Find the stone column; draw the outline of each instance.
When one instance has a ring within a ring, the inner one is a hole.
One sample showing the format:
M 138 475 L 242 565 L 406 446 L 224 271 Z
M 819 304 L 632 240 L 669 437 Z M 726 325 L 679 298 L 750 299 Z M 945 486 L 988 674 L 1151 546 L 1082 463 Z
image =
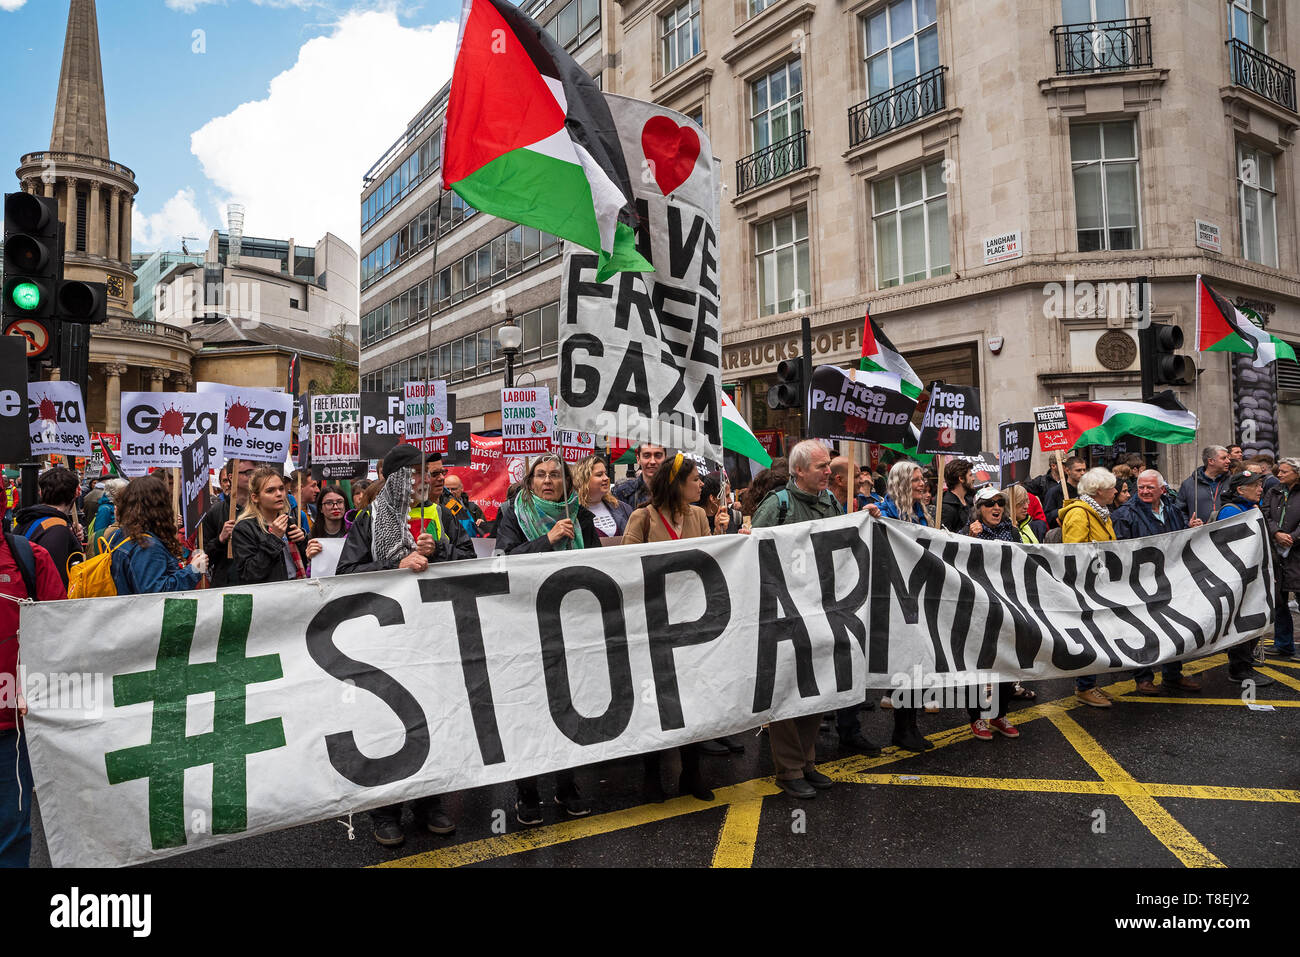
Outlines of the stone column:
M 65 185 L 66 204 L 63 210 L 63 221 L 66 225 L 65 252 L 70 253 L 76 253 L 77 219 L 77 192 L 78 180 L 74 178 L 67 178 Z
M 174 387 L 174 391 L 181 392 L 188 392 L 192 390 L 194 383 L 193 375 L 182 373 L 173 373 Z
M 129 265 L 131 260 L 132 220 L 133 198 L 130 194 L 124 193 L 122 198 L 121 211 L 121 227 L 120 231 L 121 241 L 120 248 L 117 255 L 118 261 Z
M 56 180 L 43 174 L 42 179 L 43 188 L 40 194 L 47 198 L 55 198 L 55 188 Z
M 87 255 L 105 256 L 106 252 L 102 213 L 101 181 L 91 179 L 87 210 Z
M 120 226 L 121 192 L 118 188 L 112 188 L 110 192 L 110 209 L 109 230 L 106 257 L 110 259 L 119 259 L 120 247 Z
M 29 179 L 23 179 L 21 183 L 21 188 L 23 192 L 34 195 L 38 195 L 35 189 L 35 185 L 33 179 L 27 178 Z
M 163 370 L 156 369 L 151 372 L 150 392 L 165 392 L 164 383 L 170 374 Z
M 115 363 L 110 363 L 103 366 L 104 373 L 106 377 L 106 390 L 105 394 L 107 427 L 106 431 L 111 434 L 120 433 L 121 417 L 121 391 L 120 376 L 126 373 L 128 368 L 125 364 Z

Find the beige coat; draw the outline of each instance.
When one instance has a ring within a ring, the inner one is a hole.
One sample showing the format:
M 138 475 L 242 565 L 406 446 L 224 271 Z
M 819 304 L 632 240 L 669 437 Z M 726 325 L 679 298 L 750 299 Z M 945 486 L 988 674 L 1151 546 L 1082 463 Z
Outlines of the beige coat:
M 660 515 L 648 505 L 633 512 L 628 521 L 624 534 L 623 543 L 628 544 L 668 541 L 672 540 Z M 702 508 L 691 504 L 685 518 L 679 537 L 683 539 L 708 536 L 712 534 L 708 517 Z

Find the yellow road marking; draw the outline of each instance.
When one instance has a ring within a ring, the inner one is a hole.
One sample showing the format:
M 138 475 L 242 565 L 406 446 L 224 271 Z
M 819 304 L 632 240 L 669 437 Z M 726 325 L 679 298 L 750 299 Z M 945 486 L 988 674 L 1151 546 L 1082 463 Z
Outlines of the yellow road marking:
M 1142 824 L 1187 867 L 1221 867 L 1225 866 L 1167 811 L 1080 725 L 1064 711 L 1049 711 L 1048 717 L 1078 752 L 1094 769 L 1105 782 L 1116 786 L 1129 785 L 1136 789 L 1117 787 L 1117 793 Z
M 1300 662 L 1290 662 L 1267 658 L 1264 663 L 1269 667 L 1282 667 L 1287 668 L 1300 669 Z
M 1126 699 L 1126 703 L 1178 704 L 1222 706 L 1245 706 L 1248 702 L 1239 698 L 1204 698 L 1182 697 L 1135 697 Z M 1277 707 L 1300 707 L 1300 701 L 1269 699 L 1257 699 L 1252 703 Z
M 1255 669 L 1260 673 L 1269 676 L 1282 684 L 1295 690 L 1300 690 L 1300 681 L 1290 675 L 1272 669 L 1272 667 L 1262 667 Z
M 762 797 L 756 799 L 730 804 L 727 813 L 712 860 L 712 868 L 752 868 L 762 806 Z
M 906 775 L 863 773 L 843 776 L 839 779 L 851 783 L 992 790 L 1149 797 L 1171 797 L 1270 803 L 1300 803 L 1300 790 L 1204 786 L 1108 781 L 1089 781 L 1054 779 L 991 778 L 935 774 Z
M 665 820 L 692 813 L 718 808 L 733 803 L 760 800 L 764 796 L 781 792 L 769 779 L 756 780 L 716 789 L 714 802 L 703 802 L 689 796 L 674 799 L 661 804 L 643 805 L 611 813 L 514 832 L 426 852 L 375 865 L 379 867 L 457 867 L 552 846 L 559 844 Z

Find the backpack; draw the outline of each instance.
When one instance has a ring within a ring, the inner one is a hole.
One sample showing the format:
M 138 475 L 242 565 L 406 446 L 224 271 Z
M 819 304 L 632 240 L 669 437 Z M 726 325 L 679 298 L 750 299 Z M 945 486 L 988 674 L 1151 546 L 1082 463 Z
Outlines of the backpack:
M 42 532 L 49 527 L 49 522 L 55 522 L 67 526 L 68 524 L 66 520 L 55 516 L 47 516 L 47 517 L 33 521 L 22 535 L 29 541 L 34 541 L 33 536 Z
M 105 540 L 101 538 L 96 545 L 100 553 L 89 560 L 74 566 L 69 572 L 67 595 L 69 599 L 104 597 L 115 597 L 118 593 L 112 574 L 112 553 L 132 539 L 125 537 L 110 550 L 105 550 Z
M 37 600 L 36 573 L 35 554 L 31 544 L 25 537 L 5 533 L 4 537 L 6 541 L 18 567 L 29 597 L 33 601 Z
M 1044 544 L 1061 544 L 1063 535 L 1062 529 L 1058 526 L 1049 530 L 1044 539 Z
M 770 491 L 759 504 L 759 508 L 769 498 L 773 497 L 777 500 L 778 506 L 778 518 L 777 525 L 784 525 L 788 514 L 790 498 L 788 489 L 782 487 L 781 489 Z

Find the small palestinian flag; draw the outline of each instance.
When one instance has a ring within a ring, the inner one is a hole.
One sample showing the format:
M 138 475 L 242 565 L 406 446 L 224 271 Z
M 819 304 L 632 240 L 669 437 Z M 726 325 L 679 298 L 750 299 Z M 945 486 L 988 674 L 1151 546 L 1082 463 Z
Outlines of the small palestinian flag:
M 638 223 L 626 161 L 609 107 L 592 79 L 545 30 L 506 0 L 465 0 L 443 133 L 443 183 L 480 211 L 552 233 L 600 255 L 599 281 L 620 272 L 653 272 L 653 266 L 636 250 L 633 227 Z
M 720 395 L 721 412 L 723 421 L 722 440 L 723 448 L 740 456 L 756 462 L 763 468 L 770 468 L 772 459 L 770 455 L 754 434 L 728 395 L 724 390 Z
M 914 401 L 918 401 L 924 389 L 920 379 L 870 316 L 869 309 L 865 316 L 862 336 L 863 344 L 859 370 L 871 372 L 887 372 L 899 376 L 902 381 L 902 393 Z
M 1261 368 L 1279 359 L 1297 361 L 1295 351 L 1289 344 L 1265 331 L 1257 322 L 1258 316 L 1249 310 L 1243 310 L 1231 304 L 1198 276 L 1197 281 L 1197 347 L 1199 351 L 1224 351 L 1253 355 L 1255 367 Z
M 1192 442 L 1196 439 L 1197 420 L 1194 414 L 1182 408 L 1168 408 L 1152 403 L 1125 401 L 1095 402 L 1084 401 L 1063 403 L 1068 427 L 1066 434 L 1070 440 L 1069 449 L 1092 445 L 1111 446 L 1122 436 L 1128 435 L 1166 444 L 1183 444 Z

